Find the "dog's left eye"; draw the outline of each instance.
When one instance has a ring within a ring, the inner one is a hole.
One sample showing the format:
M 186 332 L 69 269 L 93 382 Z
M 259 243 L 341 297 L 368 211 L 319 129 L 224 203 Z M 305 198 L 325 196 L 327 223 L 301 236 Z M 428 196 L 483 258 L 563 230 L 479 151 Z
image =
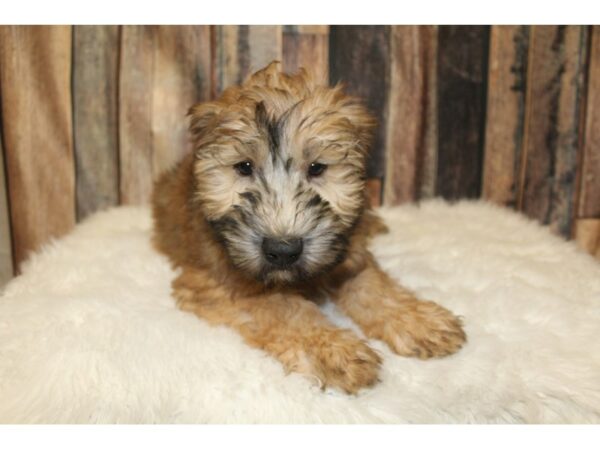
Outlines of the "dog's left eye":
M 249 161 L 244 161 L 234 165 L 234 167 L 238 174 L 242 176 L 248 176 L 252 175 L 253 171 L 253 167 L 251 162 Z
M 327 165 L 319 163 L 311 163 L 308 169 L 308 175 L 311 177 L 317 177 L 321 175 L 325 170 L 327 167 Z

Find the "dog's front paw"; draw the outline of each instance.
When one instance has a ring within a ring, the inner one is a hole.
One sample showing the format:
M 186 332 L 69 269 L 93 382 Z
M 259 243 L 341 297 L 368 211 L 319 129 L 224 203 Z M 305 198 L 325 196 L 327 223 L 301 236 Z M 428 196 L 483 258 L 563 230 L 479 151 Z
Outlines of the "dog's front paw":
M 316 335 L 307 340 L 305 349 L 308 365 L 303 372 L 308 372 L 319 379 L 323 388 L 329 386 L 339 388 L 350 394 L 355 394 L 362 388 L 374 385 L 378 380 L 378 376 L 381 360 L 377 353 L 350 331 L 337 329 L 322 330 Z
M 435 303 L 428 301 L 415 300 L 401 305 L 392 313 L 388 315 L 382 327 L 378 331 L 378 338 L 386 342 L 396 353 L 406 356 L 412 356 L 424 359 L 445 356 L 457 352 L 467 340 L 460 319 L 446 309 Z

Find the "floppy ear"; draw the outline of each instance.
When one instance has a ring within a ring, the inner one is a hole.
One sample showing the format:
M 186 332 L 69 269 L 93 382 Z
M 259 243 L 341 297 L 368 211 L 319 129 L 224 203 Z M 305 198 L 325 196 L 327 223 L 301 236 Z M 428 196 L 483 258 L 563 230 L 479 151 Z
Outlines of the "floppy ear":
M 336 107 L 339 113 L 347 120 L 354 130 L 358 140 L 358 148 L 364 154 L 368 153 L 372 143 L 373 136 L 377 123 L 375 116 L 370 112 L 364 104 L 361 99 L 343 93 L 343 86 L 339 84 L 333 88 L 337 98 Z
M 216 102 L 207 102 L 205 103 L 200 103 L 190 108 L 188 112 L 188 116 L 190 119 L 190 124 L 189 128 L 195 145 L 204 136 L 206 132 L 213 128 L 216 125 L 219 114 L 222 110 L 223 106 Z

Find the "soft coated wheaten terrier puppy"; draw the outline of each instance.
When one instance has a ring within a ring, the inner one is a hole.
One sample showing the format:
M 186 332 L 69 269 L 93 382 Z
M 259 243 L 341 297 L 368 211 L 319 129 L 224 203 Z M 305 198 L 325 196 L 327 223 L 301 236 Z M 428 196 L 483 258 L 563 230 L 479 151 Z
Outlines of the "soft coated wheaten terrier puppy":
M 304 71 L 291 76 L 280 72 L 278 63 L 273 63 L 250 77 L 242 86 L 229 87 L 218 100 L 194 106 L 190 112 L 194 152 L 161 177 L 154 188 L 153 203 L 156 246 L 183 270 L 172 286 L 180 309 L 192 312 L 212 324 L 233 327 L 249 345 L 262 349 L 278 359 L 286 369 L 319 378 L 323 386 L 334 386 L 351 393 L 377 382 L 381 357 L 351 330 L 337 328 L 325 317 L 315 303 L 327 296 L 362 329 L 366 337 L 384 340 L 397 354 L 425 358 L 447 355 L 459 350 L 466 337 L 456 316 L 435 303 L 419 300 L 382 271 L 367 248 L 370 237 L 386 228 L 370 208 L 365 193 L 365 166 L 374 120 L 358 100 L 344 94 L 341 87 L 318 86 Z

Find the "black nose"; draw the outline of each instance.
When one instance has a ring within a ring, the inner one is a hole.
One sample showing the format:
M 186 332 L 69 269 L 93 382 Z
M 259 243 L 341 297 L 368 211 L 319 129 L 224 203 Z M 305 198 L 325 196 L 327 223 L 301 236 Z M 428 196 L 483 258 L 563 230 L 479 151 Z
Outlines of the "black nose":
M 266 259 L 272 264 L 279 267 L 285 267 L 290 265 L 297 261 L 302 252 L 303 246 L 302 239 L 296 238 L 285 238 L 281 239 L 271 238 L 264 238 L 262 245 L 262 249 Z

